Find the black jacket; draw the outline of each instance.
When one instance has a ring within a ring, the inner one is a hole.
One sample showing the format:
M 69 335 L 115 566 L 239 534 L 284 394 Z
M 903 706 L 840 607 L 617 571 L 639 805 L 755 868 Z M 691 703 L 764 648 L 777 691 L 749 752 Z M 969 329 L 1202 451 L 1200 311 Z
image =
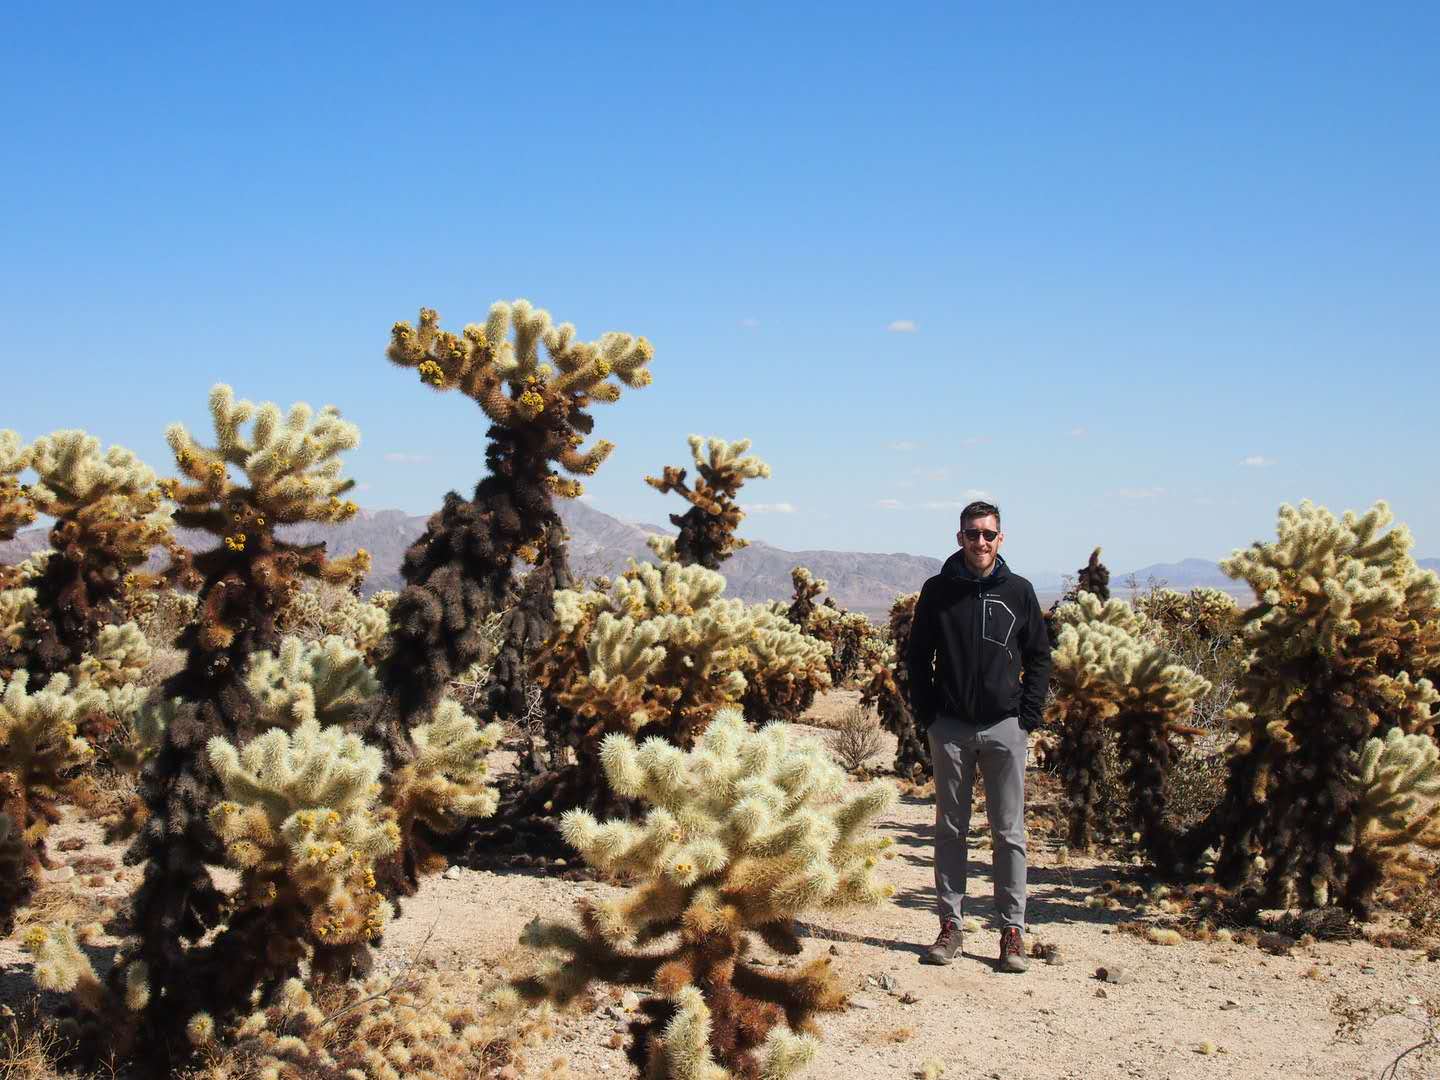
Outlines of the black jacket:
M 1023 728 L 1033 730 L 1041 721 L 1050 669 L 1050 645 L 1044 620 L 1031 583 L 1012 573 L 999 555 L 990 576 L 978 579 L 966 565 L 961 551 L 949 557 L 939 574 L 925 581 L 917 603 L 907 655 L 912 710 L 918 722 L 927 728 L 941 712 L 983 727 L 1017 715 Z

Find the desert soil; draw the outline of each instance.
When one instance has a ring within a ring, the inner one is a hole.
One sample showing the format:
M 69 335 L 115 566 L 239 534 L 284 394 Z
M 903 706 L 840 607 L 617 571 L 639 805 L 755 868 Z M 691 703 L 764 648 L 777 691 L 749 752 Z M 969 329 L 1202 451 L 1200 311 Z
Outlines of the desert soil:
M 1163 947 L 1116 929 L 1139 911 L 1086 907 L 1086 899 L 1131 871 L 1122 863 L 1059 855 L 1054 845 L 1032 835 L 1028 917 L 1031 940 L 1058 946 L 1061 964 L 1033 960 L 1024 976 L 995 971 L 998 931 L 991 924 L 988 830 L 982 813 L 973 820 L 969 913 L 982 927 L 966 934 L 963 955 L 950 967 L 923 966 L 917 960 L 939 928 L 933 910 L 930 797 L 906 795 L 878 825 L 896 843 L 885 873 L 897 890 L 892 902 L 881 908 L 809 919 L 803 960 L 828 951 L 852 996 L 850 1009 L 822 1017 L 822 1051 L 807 1075 L 817 1078 L 912 1077 L 931 1059 L 943 1065 L 945 1077 L 1019 1079 L 1373 1077 L 1423 1033 L 1417 1009 L 1379 1021 L 1358 1044 L 1336 1041 L 1332 1004 L 1340 994 L 1361 1005 L 1383 999 L 1403 1007 L 1440 991 L 1440 967 L 1421 952 L 1376 947 L 1366 942 L 1318 943 L 1279 957 L 1242 944 L 1189 942 Z M 428 880 L 387 934 L 380 958 L 381 969 L 398 973 L 411 964 L 517 974 L 533 968 L 534 958 L 517 944 L 522 929 L 532 918 L 565 918 L 580 897 L 605 897 L 619 891 L 608 884 L 566 881 L 529 872 L 452 871 Z M 47 917 L 74 917 L 127 896 L 139 872 L 119 865 L 120 848 L 100 844 L 93 825 L 72 814 L 52 830 L 52 850 L 84 840 L 83 849 L 56 852 L 59 861 L 112 860 L 107 869 L 86 862 L 72 879 L 63 866 L 41 893 Z M 609 1044 L 625 1012 L 603 989 L 596 999 L 559 1017 L 555 1039 L 529 1057 L 534 1067 L 563 1057 L 576 1080 L 627 1075 L 624 1051 Z M 30 962 L 18 945 L 18 932 L 0 942 L 0 1002 L 18 1010 L 30 992 Z M 806 720 L 823 727 L 856 698 L 838 691 L 820 699 Z M 1121 986 L 1098 981 L 1096 967 L 1122 965 L 1134 978 Z M 106 963 L 116 941 L 99 935 L 87 945 L 98 965 Z M 757 947 L 768 963 L 796 963 Z M 891 760 L 893 741 L 875 760 Z

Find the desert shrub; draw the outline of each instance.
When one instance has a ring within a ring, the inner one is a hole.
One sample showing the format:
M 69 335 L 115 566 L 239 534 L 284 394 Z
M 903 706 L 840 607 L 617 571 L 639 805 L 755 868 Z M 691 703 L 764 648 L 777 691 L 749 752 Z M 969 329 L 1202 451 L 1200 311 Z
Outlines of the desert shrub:
M 751 934 L 787 953 L 802 951 L 793 921 L 808 911 L 880 903 L 892 890 L 874 879 L 873 870 L 890 839 L 872 834 L 867 826 L 893 801 L 893 786 L 881 781 L 844 797 L 844 775 L 819 744 L 795 740 L 783 724 L 750 731 L 737 709 L 717 714 L 690 753 L 654 737 L 639 745 L 624 734 L 607 737 L 602 757 L 606 776 L 619 795 L 644 800 L 651 808 L 641 820 L 600 822 L 584 811 L 572 811 L 562 821 L 566 839 L 595 868 L 637 881 L 623 897 L 598 905 L 582 904 L 580 927 L 535 920 L 523 940 L 558 955 L 552 969 L 524 985 L 528 993 L 564 1004 L 597 980 L 653 984 L 658 993 L 636 1028 L 635 1058 L 649 1076 L 790 1076 L 804 1066 L 816 1050 L 814 1014 L 843 1007 L 845 995 L 825 955 L 787 975 L 762 971 L 748 961 Z M 637 952 L 634 946 L 666 940 L 661 951 Z
M 827 745 L 847 771 L 854 773 L 862 771 L 884 746 L 882 730 L 877 718 L 872 711 L 862 706 L 853 706 L 846 709 L 827 736 Z
M 1240 702 L 1230 713 L 1238 732 L 1224 801 L 1216 813 L 1223 844 L 1217 872 L 1227 887 L 1255 892 L 1267 906 L 1325 907 L 1337 903 L 1361 915 L 1368 913 L 1376 889 L 1385 878 L 1419 873 L 1414 848 L 1434 850 L 1440 845 L 1436 806 L 1428 800 L 1438 696 L 1430 680 L 1440 664 L 1440 579 L 1417 566 L 1410 554 L 1412 539 L 1403 526 L 1385 531 L 1393 517 L 1382 502 L 1363 514 L 1348 512 L 1339 518 L 1308 503 L 1280 510 L 1277 540 L 1257 543 L 1221 563 L 1225 572 L 1252 585 L 1258 602 L 1244 614 L 1242 634 L 1250 653 L 1240 684 Z

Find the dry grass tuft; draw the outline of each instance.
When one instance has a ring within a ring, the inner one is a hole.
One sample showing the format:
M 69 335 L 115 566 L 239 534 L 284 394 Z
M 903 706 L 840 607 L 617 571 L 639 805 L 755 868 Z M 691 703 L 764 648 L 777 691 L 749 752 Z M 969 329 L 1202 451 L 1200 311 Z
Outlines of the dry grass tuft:
M 25 1017 L 9 1017 L 0 1022 L 0 1076 L 8 1080 L 58 1080 L 62 1076 L 53 1063 L 63 1045 L 56 1033 L 52 1022 L 40 1015 L 37 1007 L 33 1002 Z
M 858 773 L 866 769 L 869 762 L 883 749 L 884 739 L 878 718 L 873 712 L 857 705 L 846 709 L 827 736 L 828 746 L 839 762 L 851 773 Z

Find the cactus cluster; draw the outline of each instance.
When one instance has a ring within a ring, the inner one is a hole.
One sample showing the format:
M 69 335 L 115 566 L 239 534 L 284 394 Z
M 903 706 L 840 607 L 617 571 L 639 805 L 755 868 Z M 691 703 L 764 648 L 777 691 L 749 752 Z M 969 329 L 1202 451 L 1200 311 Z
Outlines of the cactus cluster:
M 558 956 L 552 969 L 529 985 L 532 992 L 563 1004 L 595 981 L 651 982 L 658 994 L 638 1027 L 634 1055 L 648 1076 L 791 1076 L 814 1055 L 814 1013 L 843 1006 L 845 997 L 824 955 L 787 976 L 767 973 L 750 963 L 751 935 L 788 954 L 802 951 L 794 920 L 808 912 L 879 903 L 892 892 L 873 872 L 889 841 L 867 828 L 893 799 L 893 787 L 882 781 L 845 796 L 845 776 L 819 744 L 796 739 L 783 724 L 752 731 L 737 709 L 723 709 L 688 753 L 658 737 L 638 742 L 625 734 L 608 735 L 601 753 L 605 776 L 618 794 L 650 805 L 641 820 L 602 822 L 581 809 L 566 813 L 561 824 L 566 840 L 595 868 L 638 881 L 622 898 L 596 905 L 582 904 L 580 926 L 535 921 L 521 940 Z M 665 940 L 663 951 L 636 951 L 639 945 Z
M 0 669 L 26 669 L 36 676 L 55 674 L 72 667 L 92 647 L 101 627 L 125 620 L 123 592 L 157 586 L 161 580 L 138 570 L 157 545 L 180 551 L 173 538 L 170 506 L 154 472 L 130 451 L 114 445 L 102 454 L 99 439 L 78 430 L 62 430 L 36 440 L 23 454 L 15 452 L 15 439 L 7 438 L 0 453 L 0 478 L 10 469 L 0 503 L 11 507 L 7 519 L 13 522 L 38 512 L 55 519 L 48 535 L 52 550 L 24 584 L 35 592 L 22 635 L 0 653 Z M 13 469 L 21 461 L 36 473 L 38 482 L 24 489 L 24 512 L 18 512 Z
M 1342 906 L 1362 914 L 1370 910 L 1376 888 L 1394 864 L 1393 846 L 1364 842 L 1375 776 L 1366 779 L 1365 762 L 1377 767 L 1370 740 L 1389 739 L 1391 730 L 1432 739 L 1440 697 L 1431 681 L 1440 660 L 1440 578 L 1413 562 L 1410 532 L 1402 526 L 1387 530 L 1393 516 L 1382 502 L 1362 514 L 1335 515 L 1308 502 L 1280 509 L 1276 541 L 1254 544 L 1221 564 L 1226 573 L 1253 586 L 1258 603 L 1246 613 L 1243 635 L 1251 654 L 1242 682 L 1242 702 L 1231 715 L 1238 733 L 1219 826 L 1225 837 L 1217 870 L 1224 885 L 1256 892 L 1268 906 Z
M 830 596 L 817 604 L 814 599 L 829 588 L 828 582 L 815 576 L 808 568 L 801 566 L 791 570 L 794 595 L 786 616 L 810 636 L 830 645 L 828 669 L 831 685 L 838 688 L 852 686 L 862 673 L 866 673 L 883 650 L 883 640 L 865 615 L 842 610 Z
M 405 755 L 399 733 L 433 711 L 447 684 L 481 659 L 483 617 L 503 610 L 502 639 L 487 694 L 486 714 L 501 720 L 525 715 L 528 658 L 550 634 L 554 591 L 570 584 L 564 533 L 552 499 L 582 494 L 581 482 L 561 474 L 592 475 L 614 448 L 607 440 L 581 449 L 593 426 L 590 404 L 619 400 L 622 385 L 638 389 L 649 385 L 652 347 L 645 338 L 611 331 L 592 343 L 576 340 L 573 324 L 554 325 L 548 312 L 519 300 L 492 305 L 485 325 L 469 324 L 460 335 L 441 330 L 435 310 L 422 309 L 418 326 L 396 323 L 387 355 L 396 365 L 416 370 L 423 382 L 439 391 L 455 389 L 476 402 L 491 421 L 485 457 L 488 472 L 468 502 L 452 491 L 406 556 L 401 571 L 408 586 L 392 605 L 390 638 L 380 675 L 385 692 L 371 728 L 371 739 L 386 747 L 388 764 L 397 764 Z M 534 567 L 515 596 L 513 574 L 517 559 Z M 540 361 L 542 342 L 551 362 Z
M 684 515 L 670 514 L 670 519 L 679 531 L 668 551 L 683 565 L 699 565 L 714 571 L 736 551 L 749 543 L 735 535 L 744 513 L 734 499 L 746 480 L 771 476 L 770 466 L 749 452 L 751 440 L 743 439 L 731 443 L 721 439 L 691 435 L 688 441 L 698 476 L 692 488 L 687 482 L 687 469 L 666 466 L 661 477 L 646 477 L 646 482 L 662 493 L 677 492 L 692 505 Z
M 897 775 L 916 781 L 931 770 L 927 732 L 917 726 L 911 706 L 909 677 L 906 668 L 906 658 L 918 592 L 898 596 L 892 605 L 888 622 L 888 645 L 883 655 L 871 663 L 867 678 L 862 686 L 862 704 L 875 709 L 883 727 L 897 736 L 897 750 L 894 768 Z
M 1165 822 L 1165 781 L 1178 753 L 1176 738 L 1193 733 L 1187 724 L 1196 699 L 1210 690 L 1209 683 L 1189 668 L 1174 662 L 1167 648 L 1146 637 L 1147 619 L 1121 600 L 1102 601 L 1096 593 L 1081 590 L 1074 600 L 1057 607 L 1051 624 L 1058 628 L 1051 678 L 1055 693 L 1050 706 L 1050 720 L 1058 729 L 1058 764 L 1070 807 L 1070 843 L 1083 851 L 1099 840 L 1138 833 L 1155 859 L 1173 859 L 1174 835 Z M 1108 739 L 1115 742 L 1129 799 L 1122 805 L 1107 797 L 1103 779 Z
M 304 522 L 341 522 L 354 515 L 357 506 L 341 498 L 354 484 L 342 476 L 340 454 L 358 444 L 359 431 L 330 406 L 318 412 L 298 403 L 285 413 L 275 404 L 253 405 L 222 384 L 209 395 L 215 444 L 201 444 L 179 423 L 166 432 L 181 477 L 159 485 L 176 506 L 176 523 L 211 534 L 216 546 L 194 555 L 193 566 L 202 579 L 195 619 L 178 639 L 186 652 L 185 666 L 158 691 L 164 723 L 155 725 L 159 745 L 142 774 L 141 793 L 150 814 L 126 859 L 145 863 L 145 876 L 134 902 L 138 952 L 155 990 L 143 1012 L 141 1042 L 162 1063 L 181 1042 L 176 1011 L 165 1002 L 180 996 L 219 1016 L 243 1007 L 256 987 L 273 987 L 293 972 L 298 947 L 289 935 L 272 940 L 269 918 L 254 914 L 226 923 L 227 901 L 207 868 L 226 860 L 226 844 L 212 826 L 211 814 L 224 795 L 210 748 L 217 738 L 242 748 L 263 731 L 272 714 L 260 706 L 247 681 L 253 654 L 281 647 L 276 615 L 305 579 L 349 583 L 369 569 L 365 552 L 343 560 L 327 560 L 323 544 L 299 545 L 279 539 L 277 527 Z M 224 924 L 225 930 L 205 941 L 208 932 Z
M 531 785 L 530 803 L 549 804 L 546 814 L 580 806 L 602 814 L 621 810 L 602 781 L 599 758 L 604 737 L 613 733 L 660 735 L 674 745 L 688 747 L 721 707 L 747 702 L 752 687 L 778 688 L 801 687 L 825 681 L 825 646 L 805 635 L 773 608 L 724 597 L 725 577 L 704 567 L 673 562 L 634 564 L 607 588 L 556 593 L 556 633 L 536 657 L 535 679 L 555 708 L 546 718 L 552 768 Z

